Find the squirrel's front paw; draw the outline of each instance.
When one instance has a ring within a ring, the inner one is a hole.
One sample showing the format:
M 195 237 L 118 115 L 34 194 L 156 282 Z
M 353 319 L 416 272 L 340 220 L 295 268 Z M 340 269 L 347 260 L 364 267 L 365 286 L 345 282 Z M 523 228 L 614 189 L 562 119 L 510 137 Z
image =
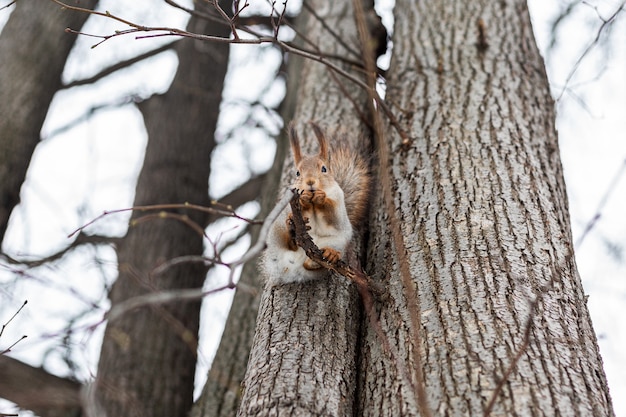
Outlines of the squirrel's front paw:
M 300 203 L 303 210 L 307 210 L 311 208 L 313 197 L 314 199 L 314 192 L 309 190 L 304 190 L 300 195 Z
M 319 189 L 314 192 L 311 202 L 315 205 L 320 206 L 325 204 L 326 198 L 326 193 L 322 190 Z
M 325 259 L 331 263 L 334 263 L 341 259 L 341 253 L 338 251 L 332 248 L 324 247 L 326 248 L 322 248 L 323 256 Z

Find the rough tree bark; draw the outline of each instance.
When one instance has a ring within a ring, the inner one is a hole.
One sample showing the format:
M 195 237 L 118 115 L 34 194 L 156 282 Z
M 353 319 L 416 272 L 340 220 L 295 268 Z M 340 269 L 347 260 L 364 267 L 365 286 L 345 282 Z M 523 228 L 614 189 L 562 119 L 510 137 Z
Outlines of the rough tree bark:
M 360 370 L 359 416 L 429 415 L 418 406 L 417 395 L 402 374 L 407 372 L 414 384 L 423 383 L 430 412 L 436 416 L 481 415 L 489 411 L 489 401 L 496 395 L 491 415 L 613 416 L 606 380 L 573 255 L 567 202 L 554 123 L 554 109 L 542 61 L 533 38 L 526 2 L 519 0 L 468 2 L 453 1 L 421 2 L 398 0 L 395 7 L 394 55 L 388 74 L 387 97 L 411 138 L 405 145 L 392 127 L 387 128 L 388 174 L 393 178 L 393 207 L 388 207 L 380 197 L 376 199 L 367 269 L 388 285 L 391 297 L 381 308 L 380 322 L 400 358 L 396 363 L 383 353 L 371 329 L 367 325 Z
M 216 125 L 229 52 L 228 44 L 186 40 L 178 44 L 179 67 L 172 85 L 165 95 L 152 98 L 141 106 L 149 136 L 144 164 L 138 180 L 135 205 L 187 202 L 208 205 L 208 180 L 210 169 L 210 154 L 215 142 L 213 135 Z M 191 409 L 196 358 L 196 344 L 200 305 L 198 301 L 148 308 L 140 308 L 107 325 L 96 381 L 97 404 L 110 416 L 184 416 Z M 182 222 L 171 219 L 156 219 L 135 223 L 143 214 L 135 212 L 127 234 L 118 251 L 119 275 L 111 293 L 112 307 L 130 298 L 152 291 L 201 287 L 207 270 L 203 265 L 186 263 L 168 268 L 164 273 L 152 274 L 155 267 L 180 255 L 201 255 L 203 251 L 203 236 Z M 228 37 L 229 28 L 192 17 L 188 26 L 190 31 Z M 207 215 L 196 212 L 178 211 L 173 214 L 183 214 L 199 225 L 206 225 Z M 231 2 L 224 1 L 221 5 L 226 10 L 232 10 Z
M 77 37 L 63 33 L 64 27 L 81 28 L 89 15 L 68 12 L 49 1 L 44 2 L 27 0 L 16 2 L 14 10 L 2 31 L 0 38 L 0 89 L 3 98 L 0 102 L 0 242 L 2 242 L 12 210 L 19 202 L 19 194 L 34 150 L 40 139 L 40 132 L 52 98 L 61 86 L 61 77 L 67 57 Z M 81 1 L 82 7 L 93 7 L 98 2 L 93 0 Z
M 329 275 L 327 279 L 298 284 L 292 284 L 266 288 L 262 296 L 255 337 L 244 382 L 244 393 L 238 415 L 244 416 L 255 415 L 325 415 L 352 416 L 355 397 L 357 361 L 357 337 L 359 329 L 360 307 L 357 292 L 344 277 Z M 362 140 L 363 128 L 358 114 L 366 111 L 366 93 L 332 73 L 322 64 L 306 61 L 290 55 L 288 94 L 293 94 L 294 117 L 306 139 L 303 151 L 313 153 L 315 144 L 311 132 L 304 124 L 310 120 L 316 120 L 332 134 L 336 130 L 349 132 L 351 141 L 365 151 L 370 146 Z M 359 60 L 360 52 L 351 1 L 308 1 L 297 21 L 299 32 L 307 35 L 314 46 L 330 56 L 341 56 Z M 293 161 L 288 157 L 283 170 L 282 190 L 293 181 Z M 357 109 L 345 96 L 347 91 L 362 107 Z M 284 136 L 279 146 L 288 147 Z M 318 18 L 309 13 L 308 8 L 314 10 Z M 329 28 L 339 36 L 337 40 Z

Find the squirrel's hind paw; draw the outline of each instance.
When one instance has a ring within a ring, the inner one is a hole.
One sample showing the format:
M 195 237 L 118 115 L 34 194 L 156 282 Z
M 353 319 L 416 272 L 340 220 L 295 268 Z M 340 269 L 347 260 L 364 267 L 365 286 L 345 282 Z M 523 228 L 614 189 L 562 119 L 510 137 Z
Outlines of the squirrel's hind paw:
M 303 265 L 304 269 L 309 270 L 317 270 L 322 268 L 323 267 L 316 262 L 309 258 L 308 258 L 304 261 Z
M 341 257 L 341 253 L 333 248 L 326 247 L 321 249 L 323 258 L 330 263 L 333 264 L 338 261 Z M 308 257 L 303 264 L 303 267 L 308 270 L 316 270 L 322 268 L 322 266 L 313 260 Z

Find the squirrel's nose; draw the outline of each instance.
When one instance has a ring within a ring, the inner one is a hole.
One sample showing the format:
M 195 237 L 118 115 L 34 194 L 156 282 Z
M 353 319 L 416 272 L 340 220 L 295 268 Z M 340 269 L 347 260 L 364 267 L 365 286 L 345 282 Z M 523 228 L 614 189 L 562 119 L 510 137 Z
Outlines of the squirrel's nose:
M 315 182 L 316 182 L 314 178 L 309 178 L 308 180 L 307 178 L 306 184 L 310 186 L 315 184 Z

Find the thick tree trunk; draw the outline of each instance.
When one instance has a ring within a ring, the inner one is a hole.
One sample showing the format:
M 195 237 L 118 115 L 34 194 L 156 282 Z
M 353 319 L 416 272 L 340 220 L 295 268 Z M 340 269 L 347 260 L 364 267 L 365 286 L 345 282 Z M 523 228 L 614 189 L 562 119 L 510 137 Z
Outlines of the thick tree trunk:
M 189 40 L 178 43 L 179 67 L 172 85 L 165 95 L 152 98 L 141 106 L 149 136 L 144 164 L 138 180 L 135 205 L 187 202 L 208 205 L 208 182 L 211 153 L 230 47 L 224 43 L 209 43 Z M 103 343 L 96 384 L 98 405 L 110 416 L 184 416 L 189 412 L 192 402 L 193 384 L 196 361 L 196 344 L 200 305 L 198 301 L 135 310 L 108 324 Z M 185 264 L 172 267 L 159 274 L 152 273 L 155 267 L 180 255 L 201 255 L 203 251 L 203 236 L 182 222 L 172 219 L 156 219 L 133 223 L 144 214 L 135 212 L 128 232 L 119 250 L 119 275 L 111 293 L 112 307 L 130 298 L 152 291 L 201 287 L 207 270 L 199 264 Z M 228 37 L 229 29 L 192 17 L 188 27 L 190 31 Z M 207 216 L 196 212 L 176 212 L 185 215 L 201 226 L 206 224 Z M 230 4 L 223 4 L 225 10 L 230 10 Z
M 66 27 L 80 29 L 87 18 L 88 14 L 69 12 L 49 1 L 21 0 L 14 5 L 15 9 L 2 31 L 0 39 L 0 93 L 3 98 L 0 102 L 0 242 L 2 242 L 11 212 L 19 202 L 19 194 L 34 150 L 40 139 L 40 131 L 53 96 L 61 86 L 61 77 L 67 57 L 77 37 L 63 33 Z M 93 7 L 97 2 L 93 0 L 86 0 L 81 2 L 82 7 Z
M 428 2 L 397 0 L 395 11 L 394 56 L 389 74 L 387 95 L 411 141 L 404 145 L 392 127 L 388 127 L 389 172 L 392 177 L 396 226 L 388 224 L 389 209 L 381 199 L 375 203 L 376 221 L 372 225 L 369 270 L 386 283 L 392 295 L 382 308 L 380 322 L 391 344 L 397 347 L 399 360 L 395 362 L 382 352 L 369 326 L 362 354 L 359 416 L 429 415 L 419 411 L 418 397 L 403 374 L 424 385 L 429 411 L 436 416 L 483 415 L 496 394 L 491 415 L 582 416 L 613 416 L 602 364 L 573 255 L 567 202 L 554 123 L 554 112 L 543 64 L 534 41 L 526 1 Z M 402 259 L 410 266 L 407 277 L 403 276 Z M 417 324 L 411 318 L 411 309 L 417 309 Z
M 355 288 L 343 277 L 329 275 L 327 279 L 266 288 L 262 296 L 255 337 L 244 382 L 244 394 L 239 412 L 240 416 L 287 415 L 323 415 L 352 416 L 355 396 L 357 361 L 357 340 L 360 316 L 360 303 Z M 287 98 L 286 107 L 294 106 L 294 117 L 302 133 L 306 129 L 305 123 L 310 120 L 317 121 L 331 133 L 338 130 L 348 132 L 351 140 L 365 150 L 370 146 L 360 141 L 363 130 L 358 114 L 366 110 L 366 93 L 330 71 L 323 65 L 290 55 L 288 94 L 296 94 Z M 308 5 L 323 20 L 323 24 L 305 8 L 300 15 L 298 24 L 299 32 L 304 34 L 325 54 L 341 56 L 359 60 L 360 52 L 351 1 L 308 1 Z M 283 173 L 283 189 L 293 181 L 294 173 L 292 158 L 287 158 Z M 312 154 L 315 142 L 309 128 L 303 151 Z M 357 103 L 363 103 L 363 108 L 355 109 L 351 101 L 346 98 L 345 91 L 349 92 Z M 280 146 L 287 148 L 286 138 L 282 136 Z M 328 28 L 332 29 L 341 39 L 335 39 Z M 344 83 L 341 88 L 337 83 L 337 79 Z

